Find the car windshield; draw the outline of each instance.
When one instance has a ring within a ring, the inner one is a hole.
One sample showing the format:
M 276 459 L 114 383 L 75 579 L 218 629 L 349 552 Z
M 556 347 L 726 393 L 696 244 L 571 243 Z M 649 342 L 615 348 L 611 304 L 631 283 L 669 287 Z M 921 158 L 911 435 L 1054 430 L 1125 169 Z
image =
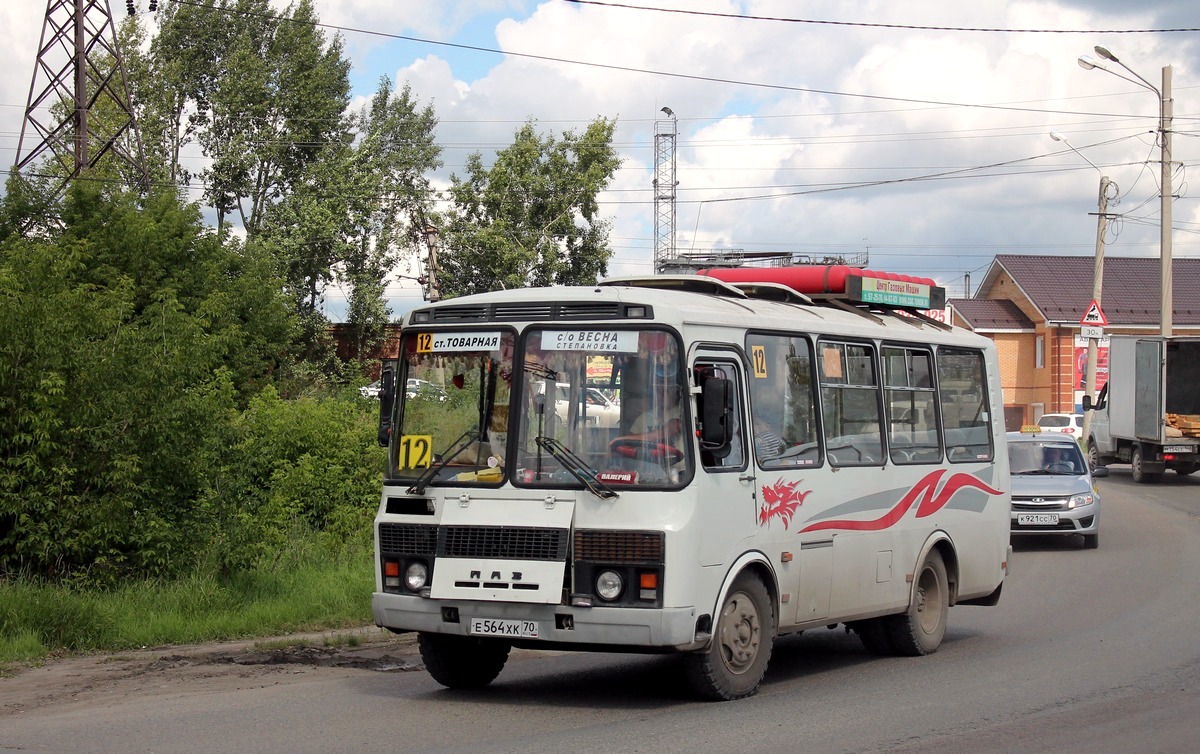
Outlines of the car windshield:
M 396 480 L 417 480 L 434 485 L 447 482 L 494 485 L 504 482 L 504 452 L 508 431 L 508 420 L 514 334 L 498 329 L 484 332 L 406 332 L 401 344 L 401 362 L 406 374 L 405 391 L 398 398 L 399 431 L 391 447 L 389 475 Z
M 688 391 L 677 337 L 663 330 L 596 329 L 576 330 L 554 328 L 530 330 L 525 338 L 517 396 L 514 405 L 520 417 L 515 429 L 519 434 L 512 445 L 514 482 L 520 486 L 577 487 L 583 486 L 562 453 L 550 453 L 547 448 L 564 449 L 594 478 L 619 492 L 624 487 L 665 487 L 681 485 L 691 473 L 692 463 L 686 432 Z
M 1066 475 L 1080 475 L 1085 473 L 1086 466 L 1078 445 L 1073 442 L 1051 441 L 1018 441 L 1009 443 L 1009 454 L 1011 473 L 1015 475 L 1035 474 Z

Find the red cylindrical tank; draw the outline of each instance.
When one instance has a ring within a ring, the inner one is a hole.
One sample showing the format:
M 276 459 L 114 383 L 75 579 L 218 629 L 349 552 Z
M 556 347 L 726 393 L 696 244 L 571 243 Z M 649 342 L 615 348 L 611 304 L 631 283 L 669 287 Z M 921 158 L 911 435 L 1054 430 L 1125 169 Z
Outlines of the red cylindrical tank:
M 727 283 L 775 283 L 787 286 L 798 292 L 806 294 L 844 293 L 846 280 L 850 275 L 861 274 L 861 270 L 843 265 L 832 265 L 828 266 L 805 266 L 770 268 L 711 268 L 698 271 L 699 275 L 709 276 Z
M 804 266 L 765 268 L 710 268 L 697 271 L 698 275 L 709 276 L 727 283 L 774 283 L 784 285 L 802 294 L 838 294 L 846 292 L 846 280 L 851 277 L 865 277 L 921 284 L 933 287 L 937 285 L 933 279 L 851 267 L 844 265 Z

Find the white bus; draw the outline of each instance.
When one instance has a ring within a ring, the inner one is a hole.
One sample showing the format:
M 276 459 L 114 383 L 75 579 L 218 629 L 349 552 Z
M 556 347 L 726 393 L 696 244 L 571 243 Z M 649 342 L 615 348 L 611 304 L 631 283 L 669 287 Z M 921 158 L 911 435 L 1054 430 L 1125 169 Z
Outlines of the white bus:
M 837 267 L 716 270 L 697 275 L 606 280 L 595 286 L 499 291 L 428 304 L 405 315 L 399 360 L 384 367 L 379 438 L 389 446 L 389 462 L 377 516 L 374 621 L 395 632 L 417 632 L 422 659 L 434 679 L 451 688 L 484 687 L 500 674 L 511 647 L 684 654 L 688 678 L 700 696 L 736 699 L 757 691 L 777 636 L 842 623 L 874 654 L 925 655 L 939 648 L 952 604 L 996 605 L 1008 564 L 1010 495 L 998 366 L 992 341 L 920 315 L 944 304 L 944 292 L 929 280 Z M 394 386 L 415 377 L 445 388 L 446 398 L 408 397 Z M 585 394 L 594 388 L 619 409 L 619 419 L 597 422 Z

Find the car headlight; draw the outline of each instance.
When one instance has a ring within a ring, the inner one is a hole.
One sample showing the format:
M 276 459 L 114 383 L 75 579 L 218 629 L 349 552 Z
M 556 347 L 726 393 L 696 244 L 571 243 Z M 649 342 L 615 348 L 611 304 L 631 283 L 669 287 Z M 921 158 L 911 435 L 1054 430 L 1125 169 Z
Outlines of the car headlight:
M 621 576 L 613 570 L 605 570 L 598 574 L 596 581 L 596 592 L 599 597 L 606 601 L 613 601 L 619 597 L 623 588 L 623 582 Z
M 427 568 L 425 564 L 421 562 L 413 562 L 408 566 L 405 576 L 405 582 L 407 587 L 412 591 L 418 591 L 425 585 L 427 578 Z
M 1091 493 L 1073 495 L 1068 502 L 1068 509 L 1075 509 L 1094 503 L 1094 495 Z

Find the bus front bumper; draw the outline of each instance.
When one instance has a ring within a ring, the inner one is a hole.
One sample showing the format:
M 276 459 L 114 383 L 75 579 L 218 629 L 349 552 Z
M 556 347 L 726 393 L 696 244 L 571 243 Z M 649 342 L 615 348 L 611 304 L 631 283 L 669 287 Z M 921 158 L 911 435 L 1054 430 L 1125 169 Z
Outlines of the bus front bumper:
M 653 609 L 610 607 L 580 607 L 576 606 L 430 599 L 417 596 L 375 592 L 372 598 L 372 609 L 376 625 L 397 631 L 411 631 L 457 635 L 483 635 L 472 631 L 473 620 L 531 622 L 536 626 L 536 636 L 513 637 L 527 643 L 545 643 L 549 649 L 553 645 L 579 645 L 580 650 L 589 645 L 610 647 L 623 646 L 631 648 L 690 650 L 705 646 L 709 637 L 696 635 L 696 612 L 694 608 L 675 608 Z

